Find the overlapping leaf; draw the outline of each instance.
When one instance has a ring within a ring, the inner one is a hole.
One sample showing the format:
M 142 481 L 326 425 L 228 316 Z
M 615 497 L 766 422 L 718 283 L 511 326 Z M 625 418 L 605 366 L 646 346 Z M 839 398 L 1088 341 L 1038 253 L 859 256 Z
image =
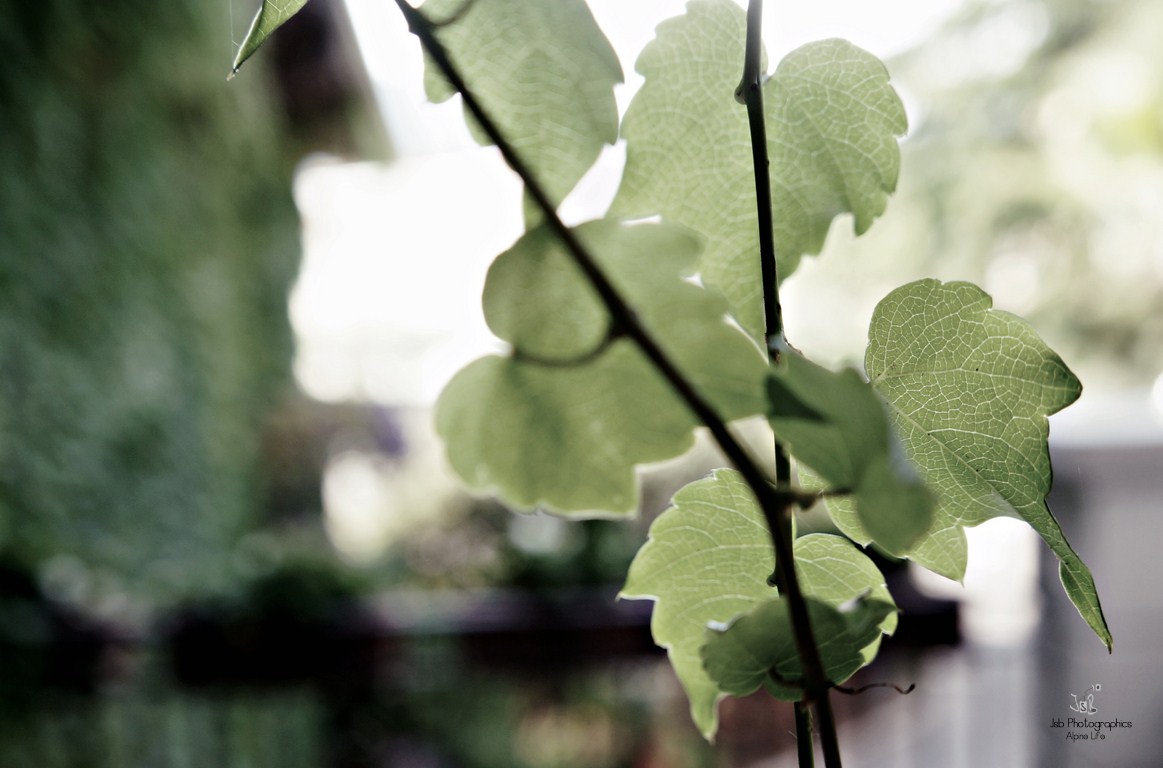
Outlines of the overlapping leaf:
M 1091 574 L 1068 543 L 1045 501 L 1052 482 L 1048 447 L 1048 416 L 1076 400 L 1082 387 L 1064 363 L 1021 318 L 991 308 L 992 299 L 979 288 L 968 283 L 921 280 L 896 289 L 877 306 L 870 328 L 866 367 L 873 386 L 889 404 L 890 413 L 908 453 L 941 499 L 935 514 L 935 530 L 945 537 L 951 529 L 963 537 L 960 526 L 973 525 L 999 515 L 1024 519 L 1040 534 L 1060 561 L 1060 574 L 1065 590 L 1086 621 L 1108 647 L 1111 641 Z M 938 572 L 960 578 L 962 564 L 943 560 L 936 548 L 909 556 Z
M 665 648 L 690 700 L 692 717 L 704 735 L 710 738 L 717 727 L 715 704 L 724 693 L 705 670 L 699 652 L 706 640 L 705 631 L 711 622 L 725 623 L 776 597 L 767 580 L 774 566 L 771 544 L 762 515 L 743 479 L 733 470 L 720 470 L 712 477 L 688 485 L 675 496 L 672 506 L 652 524 L 649 539 L 633 561 L 621 597 L 656 599 L 651 625 L 655 641 Z M 795 541 L 796 569 L 805 596 L 834 608 L 867 592 L 874 600 L 892 602 L 877 567 L 849 542 L 833 535 L 811 534 Z M 888 614 L 880 623 L 881 631 L 890 632 L 895 628 L 895 614 Z
M 696 420 L 636 347 L 627 338 L 608 340 L 609 322 L 592 291 L 552 236 L 535 228 L 495 262 L 486 285 L 484 310 L 493 330 L 515 347 L 512 355 L 484 357 L 467 367 L 451 381 L 437 403 L 437 428 L 445 441 L 451 465 L 471 487 L 495 492 L 517 508 L 543 507 L 560 513 L 631 514 L 637 503 L 635 465 L 676 457 L 691 446 Z M 764 411 L 763 383 L 766 367 L 763 357 L 742 332 L 726 322 L 723 299 L 683 279 L 694 269 L 699 242 L 680 228 L 658 224 L 627 226 L 604 219 L 582 225 L 575 230 L 678 366 L 728 420 Z
M 700 268 L 704 281 L 723 292 L 739 322 L 757 338 L 762 338 L 762 299 L 752 159 L 746 112 L 733 98 L 742 70 L 746 24 L 743 11 L 731 0 L 691 0 L 686 14 L 659 25 L 656 39 L 644 49 L 635 67 L 646 79 L 624 117 L 621 133 L 627 144 L 627 161 L 623 181 L 611 209 L 615 215 L 634 217 L 660 214 L 700 233 L 708 243 Z M 784 278 L 794 270 L 802 254 L 818 253 L 833 217 L 851 211 L 861 232 L 884 210 L 886 194 L 894 189 L 900 161 L 895 138 L 905 130 L 905 115 L 882 64 L 875 57 L 841 40 L 809 44 L 787 56 L 764 87 L 779 275 Z
M 744 697 L 764 685 L 775 698 L 798 702 L 805 695 L 798 685 L 803 675 L 791 622 L 787 599 L 777 598 L 760 603 L 757 607 L 726 625 L 712 624 L 705 632 L 706 641 L 700 652 L 707 674 L 724 693 Z M 842 683 L 867 662 L 863 652 L 870 644 L 878 641 L 882 633 L 881 624 L 887 617 L 897 615 L 892 603 L 860 596 L 845 604 L 834 606 L 810 598 L 806 600 L 812 628 L 827 679 L 834 684 Z
M 795 458 L 809 466 L 834 489 L 848 490 L 853 497 L 860 522 L 879 546 L 894 554 L 904 554 L 929 529 L 934 499 L 905 458 L 894 433 L 890 428 L 883 404 L 869 385 L 852 369 L 836 373 L 821 367 L 796 354 L 787 354 L 769 381 L 770 423 L 778 438 Z
M 618 116 L 612 88 L 622 81 L 621 65 L 607 39 L 596 24 L 584 0 L 471 0 L 466 9 L 465 0 L 429 0 L 422 8 L 431 20 L 441 20 L 463 11 L 455 20 L 440 30 L 440 37 L 465 81 L 554 202 L 559 204 L 596 159 L 603 145 L 616 141 Z M 451 88 L 431 65 L 426 72 L 426 89 L 432 101 L 442 101 L 452 96 Z M 478 142 L 490 143 L 469 118 Z
M 307 0 L 264 0 L 253 21 L 251 26 L 236 55 L 232 68 L 235 73 L 247 59 L 252 56 L 273 32 L 291 18 L 306 4 Z

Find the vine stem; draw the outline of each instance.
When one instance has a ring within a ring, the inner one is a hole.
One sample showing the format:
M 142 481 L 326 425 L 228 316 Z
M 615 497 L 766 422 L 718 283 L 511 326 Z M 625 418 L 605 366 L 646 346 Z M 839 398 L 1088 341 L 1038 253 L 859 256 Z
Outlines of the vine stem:
M 722 451 L 739 472 L 755 497 L 768 523 L 775 552 L 777 580 L 789 604 L 793 633 L 804 674 L 805 690 L 804 703 L 811 705 L 827 694 L 828 683 L 810 625 L 806 604 L 795 573 L 790 528 L 771 522 L 786 519 L 794 496 L 774 487 L 766 474 L 730 431 L 725 422 L 665 353 L 574 233 L 561 220 L 554 205 L 531 171 L 470 90 L 435 33 L 434 25 L 406 0 L 394 0 L 412 32 L 450 85 L 461 95 L 464 105 L 513 171 L 522 179 L 527 193 L 545 216 L 545 221 L 600 297 L 619 332 L 634 343 L 695 416 L 709 431 Z M 830 709 L 826 719 L 817 714 L 821 726 L 831 722 Z
M 795 702 L 794 707 L 797 744 L 797 755 L 800 768 L 814 768 L 814 756 L 812 730 L 811 711 L 810 707 L 801 702 Z
M 787 347 L 783 324 L 773 227 L 773 210 L 763 94 L 762 47 L 762 22 L 763 0 L 749 0 L 746 21 L 746 38 L 743 77 L 736 91 L 736 99 L 746 105 L 751 140 L 756 199 L 764 304 L 765 340 L 770 364 L 775 365 Z M 830 684 L 824 672 L 812 631 L 806 606 L 794 581 L 787 581 L 787 573 L 794 574 L 791 546 L 783 547 L 782 542 L 792 540 L 792 507 L 787 505 L 771 514 L 764 508 L 777 559 L 776 582 L 787 598 L 804 675 L 804 699 L 796 704 L 799 764 L 803 768 L 812 768 L 813 762 L 809 708 L 814 706 L 826 768 L 842 768 L 834 717 L 829 698 Z M 776 483 L 783 488 L 789 486 L 791 479 L 790 458 L 777 440 L 775 446 Z M 790 566 L 786 571 L 777 568 L 781 561 L 786 559 Z

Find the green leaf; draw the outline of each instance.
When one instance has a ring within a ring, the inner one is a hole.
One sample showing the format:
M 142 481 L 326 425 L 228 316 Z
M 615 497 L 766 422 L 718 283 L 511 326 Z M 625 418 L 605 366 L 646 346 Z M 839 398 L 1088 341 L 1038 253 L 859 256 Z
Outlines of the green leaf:
M 712 477 L 692 483 L 675 494 L 673 505 L 652 524 L 649 539 L 633 561 L 621 597 L 656 600 L 651 626 L 655 641 L 665 648 L 690 701 L 692 718 L 706 738 L 711 738 L 717 726 L 715 704 L 724 694 L 707 673 L 700 656 L 708 623 L 726 623 L 776 596 L 766 581 L 774 566 L 771 543 L 763 517 L 743 479 L 733 470 L 719 470 Z M 892 602 L 877 567 L 850 543 L 836 536 L 812 534 L 795 541 L 796 569 L 805 596 L 835 607 L 867 591 L 874 599 Z M 887 615 L 880 630 L 889 633 L 895 628 L 896 615 Z
M 626 143 L 627 160 L 622 181 L 610 211 L 615 215 L 633 218 L 659 214 L 700 234 L 707 243 L 700 268 L 703 280 L 725 295 L 737 320 L 757 338 L 762 338 L 762 298 L 755 196 L 746 111 L 733 98 L 742 72 L 746 23 L 743 11 L 730 0 L 691 0 L 684 15 L 660 23 L 656 38 L 643 49 L 635 68 L 646 79 L 623 117 L 621 134 Z M 791 273 L 793 263 L 781 263 L 780 275 Z
M 646 80 L 624 116 L 621 132 L 627 147 L 626 170 L 610 212 L 630 218 L 660 214 L 701 234 L 708 244 L 699 270 L 705 283 L 724 293 L 738 322 L 758 339 L 762 339 L 762 296 L 752 159 L 746 110 L 733 97 L 742 73 L 746 22 L 744 12 L 731 0 L 691 0 L 686 14 L 663 22 L 635 65 Z M 808 44 L 787 57 L 765 87 L 769 155 L 771 161 L 778 270 L 781 279 L 793 273 L 803 253 L 818 253 L 832 218 L 846 211 L 854 212 L 860 233 L 883 211 L 886 193 L 894 189 L 899 162 L 894 136 L 905 131 L 905 115 L 880 61 L 842 40 Z
M 890 413 L 908 453 L 940 498 L 935 514 L 935 530 L 942 532 L 1005 515 L 1025 520 L 1040 534 L 1060 561 L 1060 574 L 1065 591 L 1086 621 L 1109 648 L 1111 640 L 1091 574 L 1065 538 L 1045 501 L 1053 480 L 1048 449 L 1048 416 L 1075 401 L 1082 391 L 1077 378 L 1025 321 L 1011 314 L 991 309 L 992 299 L 979 288 L 969 283 L 922 280 L 896 289 L 877 306 L 871 323 L 865 364 L 874 387 L 889 404 Z M 961 579 L 956 563 L 921 557 L 919 550 L 910 556 L 931 569 Z
M 690 449 L 698 422 L 636 347 L 624 337 L 605 342 L 609 323 L 588 286 L 554 238 L 537 227 L 496 260 L 486 284 L 485 311 L 492 329 L 516 347 L 509 357 L 490 356 L 474 362 L 453 379 L 437 401 L 437 429 L 445 441 L 451 465 L 470 487 L 495 492 L 518 509 L 542 507 L 559 513 L 629 515 L 638 507 L 635 465 L 669 459 Z M 762 413 L 765 366 L 763 356 L 745 335 L 726 321 L 723 299 L 685 280 L 698 257 L 698 240 L 675 226 L 656 224 L 625 225 L 603 219 L 581 225 L 575 230 L 666 352 L 727 420 Z
M 786 599 L 778 598 L 763 602 L 747 614 L 738 617 L 728 625 L 712 625 L 705 630 L 706 641 L 700 652 L 707 674 L 723 692 L 736 696 L 746 696 L 765 684 L 774 697 L 795 702 L 803 698 L 803 690 L 795 685 L 803 675 Z M 806 600 L 813 632 L 827 679 L 836 684 L 842 683 L 866 663 L 862 650 L 880 639 L 882 622 L 897 611 L 892 603 L 861 596 L 838 607 L 810 599 Z
M 833 488 L 851 491 L 862 527 L 877 544 L 892 554 L 903 555 L 930 527 L 934 499 L 907 460 L 888 422 L 883 404 L 871 387 L 852 368 L 836 373 L 814 364 L 797 354 L 787 354 L 769 379 L 769 419 L 776 436 L 796 459 L 808 465 Z
M 912 545 L 907 557 L 938 573 L 955 580 L 963 578 L 968 558 L 968 547 L 963 528 L 955 523 L 950 523 L 946 516 L 933 511 L 931 528 L 921 538 Z M 862 546 L 870 545 L 874 538 L 864 526 L 853 497 L 833 497 L 825 499 L 825 505 L 832 520 L 843 534 Z M 807 486 L 806 478 L 801 477 Z M 821 487 L 827 485 L 821 482 Z
M 805 45 L 784 57 L 765 89 L 773 188 L 775 235 L 778 252 L 789 257 L 820 253 L 833 218 L 842 213 L 852 213 L 856 234 L 863 234 L 886 207 L 888 194 L 895 190 L 901 160 L 896 138 L 907 131 L 907 120 L 901 101 L 889 82 L 889 72 L 877 57 L 843 40 L 831 39 Z
M 306 4 L 307 0 L 264 0 L 253 21 L 251 26 L 238 51 L 232 66 L 232 72 L 237 73 L 241 66 L 266 40 L 277 29 L 297 13 Z
M 440 38 L 468 86 L 556 204 L 560 202 L 595 161 L 603 145 L 615 143 L 619 121 L 612 87 L 623 80 L 621 65 L 610 44 L 594 20 L 584 0 L 472 0 L 465 13 L 440 30 Z M 429 60 L 425 80 L 428 97 L 436 103 L 452 97 L 452 89 Z M 448 18 L 462 8 L 466 0 L 429 0 L 422 8 L 430 20 Z M 491 143 L 469 116 L 470 127 L 481 144 Z

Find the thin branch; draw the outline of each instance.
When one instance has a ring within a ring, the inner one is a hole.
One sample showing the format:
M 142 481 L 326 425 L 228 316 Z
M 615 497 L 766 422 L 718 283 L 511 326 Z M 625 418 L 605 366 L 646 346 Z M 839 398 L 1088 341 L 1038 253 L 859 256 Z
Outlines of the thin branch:
M 822 695 L 815 701 L 814 710 L 815 718 L 817 722 L 824 762 L 826 768 L 841 768 L 841 758 L 837 734 L 837 729 L 827 689 L 825 688 Z
M 780 298 L 773 225 L 773 210 L 763 94 L 763 73 L 761 69 L 763 0 L 750 0 L 747 11 L 747 26 L 743 77 L 736 91 L 736 99 L 746 105 L 751 142 L 756 196 L 759 242 L 764 301 L 765 343 L 771 364 L 777 364 L 786 347 Z M 826 768 L 840 768 L 841 763 L 834 719 L 828 695 L 830 684 L 826 676 L 812 630 L 806 604 L 798 587 L 793 560 L 790 503 L 781 509 L 765 510 L 776 556 L 777 573 L 772 577 L 787 598 L 795 639 L 803 670 L 805 696 L 801 703 L 805 707 L 814 705 Z M 790 460 L 782 445 L 776 440 L 775 449 L 776 484 L 785 487 L 791 483 Z M 810 766 L 812 762 L 805 763 L 801 752 L 801 766 Z
M 813 727 L 810 706 L 802 702 L 794 703 L 798 765 L 802 768 L 813 768 L 814 762 Z
M 751 0 L 747 12 L 747 34 L 743 77 L 736 91 L 736 99 L 746 105 L 751 139 L 755 185 L 764 309 L 766 347 L 773 362 L 778 362 L 779 357 L 786 347 L 779 290 L 773 224 L 770 178 L 770 164 L 768 156 L 765 117 L 763 105 L 763 74 L 761 70 L 762 39 L 761 34 L 762 0 Z

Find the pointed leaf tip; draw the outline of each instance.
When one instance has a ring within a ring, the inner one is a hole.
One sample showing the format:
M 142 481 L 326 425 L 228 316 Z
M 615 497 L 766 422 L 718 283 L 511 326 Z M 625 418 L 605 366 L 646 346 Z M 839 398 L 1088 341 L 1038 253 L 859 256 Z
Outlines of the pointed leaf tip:
M 911 458 L 939 497 L 932 533 L 922 545 L 932 544 L 938 532 L 947 544 L 965 546 L 962 529 L 1001 515 L 1023 519 L 1035 529 L 1060 561 L 1060 575 L 1066 593 L 1091 628 L 1109 648 L 1111 640 L 1092 575 L 1067 540 L 1045 501 L 1053 480 L 1048 446 L 1049 416 L 1077 400 L 1082 385 L 1058 355 L 1050 349 L 1027 322 L 1007 312 L 992 309 L 992 298 L 977 286 L 964 282 L 944 283 L 929 279 L 907 284 L 889 294 L 873 312 L 865 363 L 872 385 L 888 403 L 891 417 Z M 959 578 L 965 562 L 951 563 L 943 546 L 921 547 L 909 556 L 932 570 Z
M 264 0 L 253 21 L 250 28 L 235 57 L 228 80 L 232 79 L 238 72 L 242 64 L 254 54 L 258 49 L 274 32 L 302 9 L 308 0 Z

